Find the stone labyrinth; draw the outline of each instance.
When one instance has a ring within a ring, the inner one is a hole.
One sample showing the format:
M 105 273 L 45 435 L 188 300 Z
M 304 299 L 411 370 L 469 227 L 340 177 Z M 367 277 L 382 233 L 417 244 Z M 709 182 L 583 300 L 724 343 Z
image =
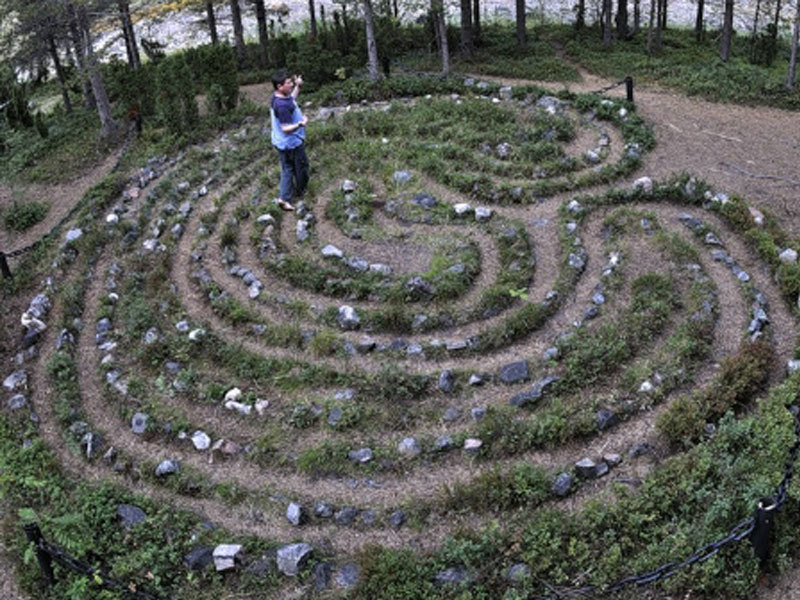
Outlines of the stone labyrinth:
M 531 88 L 476 87 L 457 95 L 311 112 L 312 188 L 294 213 L 282 213 L 272 202 L 280 173 L 261 119 L 251 118 L 232 131 L 176 157 L 151 158 L 114 200 L 73 226 L 53 263 L 51 277 L 29 308 L 29 348 L 4 384 L 15 408 L 35 411 L 45 440 L 74 477 L 113 482 L 189 511 L 215 524 L 218 547 L 199 536 L 185 568 L 200 569 L 213 558 L 218 569 L 273 569 L 292 576 L 314 557 L 314 586 L 351 586 L 359 580 L 358 553 L 371 546 L 433 551 L 459 530 L 478 530 L 504 517 L 482 497 L 488 482 L 526 476 L 542 493 L 516 497 L 501 508 L 524 508 L 531 519 L 540 505 L 571 512 L 619 484 L 635 490 L 666 454 L 675 451 L 655 425 L 675 397 L 718 384 L 719 363 L 757 341 L 761 352 L 774 355 L 771 383 L 782 380 L 795 343 L 794 303 L 775 275 L 794 267 L 798 255 L 767 216 L 685 174 L 663 183 L 644 177 L 653 133 L 628 105 L 598 96 L 553 97 Z M 494 565 L 522 578 L 532 565 L 511 553 Z M 439 582 L 467 580 L 476 576 L 454 563 L 435 575 Z M 724 408 L 701 415 L 699 438 L 711 438 Z M 263 553 L 240 539 L 262 538 L 278 553 Z M 755 252 L 748 229 L 771 237 Z

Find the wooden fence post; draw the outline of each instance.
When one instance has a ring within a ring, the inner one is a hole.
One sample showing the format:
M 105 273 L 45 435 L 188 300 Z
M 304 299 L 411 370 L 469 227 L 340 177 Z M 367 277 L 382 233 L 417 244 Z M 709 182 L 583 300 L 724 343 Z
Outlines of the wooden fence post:
M 49 553 L 41 547 L 40 543 L 43 539 L 41 531 L 37 523 L 26 523 L 23 527 L 27 539 L 35 545 L 37 559 L 41 570 L 44 577 L 46 586 L 50 587 L 55 583 L 55 579 L 52 566 L 52 559 Z

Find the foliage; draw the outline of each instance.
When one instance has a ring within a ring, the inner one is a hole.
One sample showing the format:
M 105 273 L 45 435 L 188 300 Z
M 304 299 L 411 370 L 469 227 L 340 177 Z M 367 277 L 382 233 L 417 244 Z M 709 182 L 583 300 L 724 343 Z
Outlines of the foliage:
M 206 103 L 212 113 L 219 114 L 233 110 L 237 105 L 239 94 L 235 54 L 233 48 L 226 44 L 200 46 L 190 49 L 185 52 L 186 61 L 191 71 L 199 81 L 206 94 Z
M 196 80 L 184 54 L 178 54 L 167 57 L 159 62 L 156 72 L 156 85 L 157 89 L 156 106 L 159 121 L 173 133 L 189 132 L 198 123 L 199 113 L 196 98 Z
M 14 202 L 4 211 L 3 218 L 4 225 L 6 229 L 17 232 L 22 232 L 30 228 L 44 219 L 49 209 L 48 205 L 39 201 L 31 201 L 22 203 Z

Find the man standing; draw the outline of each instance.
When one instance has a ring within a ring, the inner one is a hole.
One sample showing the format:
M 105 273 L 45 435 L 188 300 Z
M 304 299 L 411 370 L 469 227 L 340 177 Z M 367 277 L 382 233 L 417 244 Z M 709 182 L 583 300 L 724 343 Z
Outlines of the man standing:
M 302 196 L 305 191 L 309 177 L 309 164 L 304 145 L 306 135 L 305 130 L 307 119 L 302 113 L 295 101 L 299 94 L 303 81 L 301 76 L 289 77 L 286 71 L 280 70 L 271 77 L 275 91 L 271 100 L 271 142 L 278 150 L 281 163 L 280 195 L 275 202 L 284 210 L 293 211 L 292 200 L 294 196 Z

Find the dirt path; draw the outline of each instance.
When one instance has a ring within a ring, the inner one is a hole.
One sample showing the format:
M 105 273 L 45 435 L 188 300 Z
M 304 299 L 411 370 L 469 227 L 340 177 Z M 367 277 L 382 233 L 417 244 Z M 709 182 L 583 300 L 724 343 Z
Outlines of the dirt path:
M 0 225 L 0 250 L 6 253 L 25 247 L 40 239 L 67 215 L 89 189 L 105 177 L 115 165 L 122 150 L 118 150 L 87 172 L 67 182 L 54 185 L 32 184 L 11 186 L 0 181 L 0 211 L 16 202 L 40 202 L 50 207 L 43 221 L 21 233 L 15 233 Z

